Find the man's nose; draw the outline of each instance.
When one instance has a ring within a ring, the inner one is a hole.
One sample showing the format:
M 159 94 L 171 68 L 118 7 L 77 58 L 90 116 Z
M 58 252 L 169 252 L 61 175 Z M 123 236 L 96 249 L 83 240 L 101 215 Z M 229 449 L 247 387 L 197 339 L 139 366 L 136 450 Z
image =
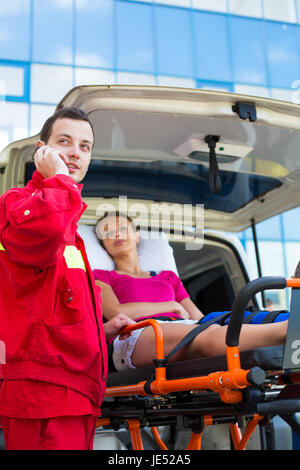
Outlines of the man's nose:
M 69 150 L 68 155 L 68 156 L 70 159 L 74 159 L 78 160 L 80 157 L 80 151 L 79 146 L 75 145 Z

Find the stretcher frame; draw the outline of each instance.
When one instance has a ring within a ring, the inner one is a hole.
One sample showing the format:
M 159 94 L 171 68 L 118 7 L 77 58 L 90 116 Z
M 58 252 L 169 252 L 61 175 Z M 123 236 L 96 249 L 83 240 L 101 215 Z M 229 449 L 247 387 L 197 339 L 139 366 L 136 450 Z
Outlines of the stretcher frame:
M 280 277 L 263 277 L 248 283 L 237 295 L 232 309 L 226 337 L 226 368 L 195 377 L 189 377 L 168 379 L 166 372 L 167 365 L 164 355 L 163 335 L 160 325 L 153 319 L 148 319 L 124 328 L 123 333 L 148 326 L 152 327 L 155 333 L 156 353 L 154 374 L 147 380 L 141 380 L 136 383 L 117 386 L 108 386 L 106 391 L 107 405 L 104 401 L 102 418 L 98 419 L 98 426 L 118 430 L 124 424 L 129 432 L 133 450 L 144 450 L 141 428 L 147 426 L 151 428 L 153 437 L 159 449 L 168 450 L 160 437 L 157 425 L 178 422 L 179 415 L 186 428 L 191 428 L 191 437 L 186 450 L 200 450 L 202 434 L 205 427 L 222 422 L 229 423 L 232 445 L 235 450 L 245 450 L 248 442 L 258 425 L 265 425 L 276 415 L 286 416 L 291 422 L 293 413 L 300 411 L 300 391 L 296 384 L 300 384 L 300 370 L 276 370 L 266 371 L 257 366 L 244 369 L 241 365 L 241 355 L 239 349 L 239 338 L 244 312 L 252 297 L 262 290 L 292 288 L 292 297 L 294 308 L 300 307 L 300 279 L 298 266 L 297 278 L 287 279 Z M 177 396 L 185 392 L 199 394 L 197 413 L 194 407 L 181 409 L 176 405 L 172 411 Z M 162 408 L 157 418 L 149 415 L 152 400 L 154 409 L 161 400 L 165 400 L 168 405 Z M 288 398 L 281 399 L 282 390 L 285 386 L 289 388 Z M 299 432 L 300 426 L 292 422 L 294 429 Z M 296 387 L 296 397 L 290 390 L 292 386 Z M 241 432 L 241 423 L 244 423 L 244 433 Z M 290 312 L 290 318 L 298 312 Z M 212 404 L 206 398 L 212 396 Z M 148 416 L 145 420 L 145 411 Z M 200 400 L 204 397 L 203 404 Z

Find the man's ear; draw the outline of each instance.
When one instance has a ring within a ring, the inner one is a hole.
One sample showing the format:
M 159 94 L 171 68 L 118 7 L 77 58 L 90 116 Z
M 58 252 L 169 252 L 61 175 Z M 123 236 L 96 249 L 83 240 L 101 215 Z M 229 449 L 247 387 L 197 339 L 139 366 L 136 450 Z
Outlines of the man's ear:
M 45 143 L 43 141 L 39 140 L 38 140 L 35 145 L 36 145 L 36 148 L 39 148 L 45 145 Z
M 43 141 L 39 140 L 38 140 L 35 145 L 35 149 L 33 154 L 32 157 L 33 161 L 34 159 L 35 154 L 37 150 L 37 149 L 45 145 L 45 143 Z

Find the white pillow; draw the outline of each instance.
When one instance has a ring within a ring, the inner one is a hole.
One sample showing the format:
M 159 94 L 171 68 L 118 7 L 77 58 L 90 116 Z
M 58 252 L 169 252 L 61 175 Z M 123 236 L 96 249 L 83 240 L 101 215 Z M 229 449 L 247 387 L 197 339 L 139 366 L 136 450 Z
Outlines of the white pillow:
M 151 271 L 171 270 L 178 274 L 172 248 L 169 243 L 167 237 L 164 233 L 150 232 L 141 231 L 140 233 L 141 237 L 138 246 L 138 256 L 141 268 L 146 271 L 153 270 Z M 87 254 L 92 270 L 94 269 L 115 270 L 115 264 L 111 258 L 100 244 L 94 230 L 94 226 L 89 225 L 79 224 L 78 231 L 79 235 L 83 238 Z

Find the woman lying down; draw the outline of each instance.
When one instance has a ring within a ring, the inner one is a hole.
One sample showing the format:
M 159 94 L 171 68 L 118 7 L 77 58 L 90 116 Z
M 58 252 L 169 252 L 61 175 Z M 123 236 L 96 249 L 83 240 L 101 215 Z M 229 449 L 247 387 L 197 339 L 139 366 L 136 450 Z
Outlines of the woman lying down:
M 140 235 L 133 222 L 127 215 L 116 212 L 107 214 L 97 222 L 96 233 L 101 244 L 114 261 L 116 267 L 115 271 L 94 270 L 95 283 L 102 288 L 103 316 L 108 320 L 122 313 L 133 321 L 137 321 L 150 317 L 159 321 L 163 334 L 165 355 L 169 353 L 185 335 L 197 326 L 197 322 L 204 316 L 192 301 L 177 275 L 171 271 L 163 271 L 156 273 L 143 271 L 139 264 L 137 251 Z M 117 370 L 151 365 L 155 356 L 155 338 L 153 328 L 149 326 L 138 330 L 134 330 L 130 336 L 124 339 L 115 338 L 113 345 L 113 359 L 114 365 Z M 177 352 L 170 360 L 175 361 L 190 359 L 203 356 L 214 356 L 223 355 L 226 350 L 225 342 L 227 327 L 214 324 L 209 326 L 203 331 L 190 343 Z M 243 324 L 241 329 L 239 345 L 240 351 L 264 347 L 284 344 L 287 332 L 288 320 L 280 322 L 264 324 Z M 174 321 L 175 317 L 182 321 Z M 163 320 L 158 319 L 163 316 Z

